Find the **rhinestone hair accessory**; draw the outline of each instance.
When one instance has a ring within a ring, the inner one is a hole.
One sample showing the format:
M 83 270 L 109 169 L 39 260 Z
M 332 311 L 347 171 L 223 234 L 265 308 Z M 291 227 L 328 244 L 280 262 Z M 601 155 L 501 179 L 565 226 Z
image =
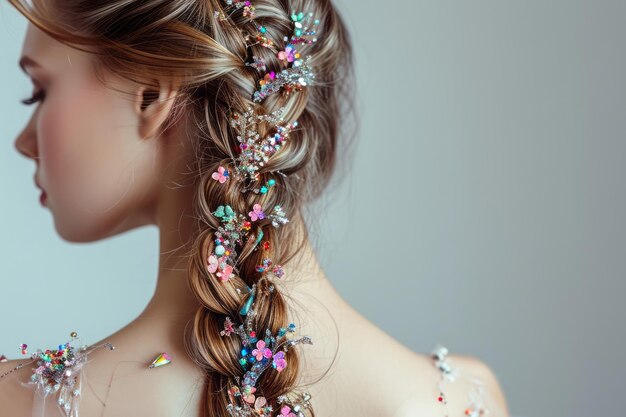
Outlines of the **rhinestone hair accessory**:
M 261 102 L 268 96 L 282 89 L 288 94 L 294 91 L 300 91 L 305 87 L 312 83 L 315 77 L 313 70 L 309 64 L 310 56 L 304 61 L 299 60 L 299 65 L 291 68 L 282 70 L 278 74 L 271 72 L 265 75 L 264 79 L 260 81 L 260 89 L 254 93 L 253 101 L 257 102 Z
M 318 19 L 313 20 L 313 13 L 310 12 L 305 14 L 302 12 L 292 14 L 291 17 L 294 27 L 292 36 L 289 39 L 286 35 L 283 40 L 288 42 L 284 50 L 279 51 L 277 54 L 278 59 L 287 67 L 277 74 L 273 72 L 267 73 L 259 83 L 259 90 L 254 93 L 253 101 L 258 102 L 263 101 L 266 97 L 283 89 L 287 95 L 295 91 L 300 91 L 305 87 L 313 83 L 315 78 L 315 73 L 310 63 L 311 58 L 310 54 L 303 59 L 295 46 L 299 44 L 310 44 L 316 42 L 317 26 L 320 24 Z M 255 60 L 255 64 L 258 68 L 258 60 Z
M 234 334 L 240 337 L 241 345 L 239 363 L 245 371 L 242 383 L 240 377 L 236 378 L 237 384 L 232 386 L 228 392 L 230 403 L 226 406 L 231 417 L 270 416 L 274 408 L 267 403 L 267 399 L 262 396 L 255 396 L 256 388 L 256 382 L 263 372 L 272 366 L 278 373 L 286 368 L 288 364 L 286 355 L 290 347 L 303 343 L 312 344 L 310 337 L 306 336 L 294 338 L 292 334 L 296 332 L 296 324 L 290 323 L 288 327 L 281 327 L 274 336 L 267 328 L 263 338 L 259 338 L 254 327 L 254 320 L 256 313 L 253 306 L 256 293 L 256 283 L 249 290 L 248 300 L 240 312 L 245 318 L 242 324 L 236 327 L 230 317 L 226 317 L 224 321 L 224 329 L 220 332 L 220 336 L 229 337 Z M 284 395 L 276 401 L 283 405 L 280 409 L 280 416 L 304 416 L 303 409 L 309 407 L 310 394 L 304 393 L 299 401 L 291 402 Z M 273 291 L 274 287 L 270 284 L 269 291 Z
M 289 136 L 290 132 L 298 126 L 298 122 L 289 123 L 285 123 L 283 118 L 286 107 L 282 107 L 270 114 L 256 114 L 253 108 L 250 107 L 242 114 L 236 112 L 231 116 L 230 125 L 236 130 L 240 153 L 236 159 L 236 170 L 242 175 L 255 180 L 258 178 L 257 171 L 267 163 L 270 157 L 276 153 L 284 144 Z M 266 123 L 274 127 L 275 132 L 268 135 L 261 139 L 258 129 L 261 123 Z
M 313 44 L 317 41 L 317 28 L 320 23 L 319 19 L 315 19 L 313 13 L 295 12 L 290 15 L 293 27 L 292 36 L 284 36 L 283 40 L 286 44 L 284 49 L 278 50 L 276 44 L 266 36 L 268 29 L 255 21 L 255 9 L 250 1 L 225 0 L 224 8 L 228 14 L 221 11 L 215 11 L 214 15 L 218 21 L 227 20 L 236 10 L 243 9 L 242 15 L 250 19 L 256 29 L 253 33 L 245 32 L 245 39 L 248 46 L 259 44 L 275 53 L 282 67 L 277 73 L 273 71 L 267 72 L 267 66 L 265 61 L 257 56 L 252 57 L 253 61 L 244 64 L 256 69 L 261 74 L 265 73 L 263 78 L 259 82 L 258 89 L 253 96 L 253 101 L 259 103 L 269 96 L 282 90 L 288 95 L 293 92 L 300 91 L 314 82 L 315 72 L 311 64 L 311 56 L 302 57 L 297 45 Z

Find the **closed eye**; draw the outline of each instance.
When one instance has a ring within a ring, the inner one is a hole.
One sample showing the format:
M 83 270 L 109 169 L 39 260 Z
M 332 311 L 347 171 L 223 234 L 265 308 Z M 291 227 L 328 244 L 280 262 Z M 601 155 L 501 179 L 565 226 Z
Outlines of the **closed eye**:
M 35 93 L 32 97 L 21 100 L 21 103 L 25 105 L 31 105 L 41 100 L 45 97 L 45 94 L 43 90 L 39 90 L 39 91 Z

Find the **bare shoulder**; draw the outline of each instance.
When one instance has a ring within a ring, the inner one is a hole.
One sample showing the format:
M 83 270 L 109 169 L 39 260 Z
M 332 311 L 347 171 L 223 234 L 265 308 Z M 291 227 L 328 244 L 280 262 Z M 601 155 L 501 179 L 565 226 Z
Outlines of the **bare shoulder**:
M 476 357 L 460 355 L 449 355 L 450 360 L 465 368 L 466 372 L 484 383 L 487 399 L 491 400 L 497 408 L 498 413 L 504 416 L 509 416 L 508 406 L 503 389 L 497 376 L 493 369 L 484 361 Z
M 0 379 L 0 404 L 3 404 L 0 408 L 0 417 L 10 417 L 18 415 L 26 415 L 32 412 L 33 394 L 34 391 L 22 385 L 22 383 L 27 383 L 32 372 L 32 364 L 28 364 L 15 369 L 20 364 L 28 363 L 30 361 L 18 360 L 8 360 L 10 361 L 0 363 L 0 375 L 11 372 L 4 377 Z
M 458 368 L 462 376 L 462 381 L 457 386 L 462 390 L 471 389 L 470 383 L 479 382 L 484 389 L 483 398 L 484 404 L 490 411 L 490 415 L 494 417 L 509 417 L 509 412 L 507 403 L 504 393 L 497 376 L 492 368 L 485 362 L 479 358 L 471 356 L 458 354 L 448 354 L 449 362 L 452 366 Z M 465 395 L 464 400 L 467 400 L 467 392 L 455 392 L 460 396 Z M 464 407 L 468 404 L 457 404 Z
M 454 353 L 447 355 L 448 363 L 454 368 L 458 368 L 466 377 L 445 385 L 446 409 L 453 413 L 457 410 L 464 411 L 468 406 L 469 395 L 474 387 L 470 382 L 477 380 L 481 382 L 484 389 L 485 406 L 489 409 L 491 417 L 509 417 L 505 396 L 495 373 L 485 362 L 476 357 Z M 411 367 L 416 372 L 410 382 L 413 389 L 409 396 L 396 407 L 392 415 L 394 417 L 413 417 L 427 415 L 444 415 L 444 406 L 438 399 L 440 394 L 438 383 L 441 377 L 434 360 L 430 355 L 416 353 L 413 359 Z
M 106 398 L 106 407 L 125 415 L 175 416 L 198 416 L 201 402 L 202 374 L 192 368 L 181 358 L 175 363 L 179 366 L 165 370 L 161 369 L 155 372 L 143 372 L 146 364 L 137 365 L 136 369 L 132 366 L 135 361 L 124 361 L 123 357 L 118 358 L 95 351 L 90 354 L 90 360 L 82 377 L 83 386 L 80 403 L 81 415 L 101 415 L 103 411 L 102 399 Z M 0 380 L 0 417 L 30 416 L 33 411 L 35 388 L 28 383 L 36 365 L 28 360 L 12 360 L 0 364 L 0 376 L 10 371 L 20 364 L 27 363 Z M 57 396 L 53 394 L 54 400 L 45 401 L 46 415 L 58 415 Z

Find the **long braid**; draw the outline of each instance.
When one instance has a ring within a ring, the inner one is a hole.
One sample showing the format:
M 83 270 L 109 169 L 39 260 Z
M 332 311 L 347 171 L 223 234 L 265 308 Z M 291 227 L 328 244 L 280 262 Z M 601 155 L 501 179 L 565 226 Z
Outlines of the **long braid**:
M 201 168 L 201 172 L 215 172 L 222 181 L 206 175 L 199 186 L 198 198 L 204 201 L 199 214 L 212 232 L 203 233 L 195 243 L 202 249 L 190 264 L 189 274 L 194 292 L 204 305 L 196 312 L 191 351 L 201 351 L 210 339 L 212 346 L 206 353 L 204 366 L 218 373 L 221 377 L 209 376 L 207 397 L 216 416 L 228 413 L 234 417 L 272 414 L 280 409 L 304 416 L 307 410 L 313 415 L 307 392 L 300 398 L 287 398 L 286 394 L 293 391 L 298 380 L 299 362 L 297 351 L 288 349 L 287 331 L 294 331 L 295 324 L 290 323 L 287 304 L 275 280 L 283 277 L 281 265 L 297 252 L 284 253 L 288 247 L 281 242 L 289 242 L 297 248 L 302 245 L 288 237 L 296 235 L 292 228 L 301 225 L 300 221 L 284 226 L 288 221 L 284 212 L 297 212 L 302 202 L 297 194 L 290 192 L 289 176 L 281 172 L 277 175 L 277 164 L 283 172 L 296 172 L 306 158 L 306 143 L 299 142 L 296 117 L 301 114 L 306 105 L 306 92 L 302 91 L 281 101 L 273 100 L 260 107 L 246 99 L 234 99 L 229 112 L 230 142 L 219 148 L 226 151 L 217 162 Z M 220 22 L 234 22 L 242 27 L 258 24 L 245 21 L 245 17 L 264 17 L 263 41 L 249 47 L 255 59 L 261 58 L 264 65 L 270 66 L 275 54 L 267 54 L 267 42 L 278 45 L 281 37 L 271 39 L 269 35 L 289 23 L 288 11 L 282 11 L 283 20 L 277 19 L 280 15 L 271 4 L 269 16 L 263 16 L 263 7 L 246 5 L 238 12 L 229 11 L 229 20 L 221 9 L 212 15 Z M 263 158 L 262 150 L 246 149 L 247 145 L 260 148 L 265 138 L 274 135 L 283 141 L 274 150 L 282 159 L 275 162 Z M 291 342 L 312 343 L 307 335 Z M 242 67 L 245 82 L 249 80 L 251 71 Z M 250 43 L 251 35 L 242 30 L 246 43 Z M 279 351 L 277 338 L 282 338 L 284 347 Z M 217 342 L 216 333 L 223 337 Z

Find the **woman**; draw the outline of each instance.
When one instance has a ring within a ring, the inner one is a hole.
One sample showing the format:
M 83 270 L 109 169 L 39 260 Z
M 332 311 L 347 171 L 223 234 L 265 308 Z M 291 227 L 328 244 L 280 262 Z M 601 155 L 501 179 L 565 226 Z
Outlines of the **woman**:
M 378 416 L 507 415 L 504 397 L 493 372 L 476 358 L 447 354 L 444 347 L 429 355 L 413 353 L 364 318 L 337 294 L 315 257 L 303 218 L 308 205 L 326 189 L 337 161 L 343 123 L 351 104 L 352 48 L 344 23 L 329 0 L 260 0 L 253 2 L 232 0 L 102 1 L 35 1 L 33 9 L 20 0 L 9 0 L 29 21 L 20 64 L 33 83 L 35 92 L 24 104 L 38 103 L 30 120 L 16 141 L 16 149 L 36 162 L 35 182 L 42 190 L 42 202 L 53 214 L 57 233 L 70 242 L 92 242 L 152 223 L 160 229 L 160 257 L 157 289 L 150 303 L 136 320 L 87 350 L 72 349 L 70 343 L 33 358 L 28 367 L 20 360 L 0 363 L 0 415 L 75 415 L 88 416 L 290 416 L 319 415 Z M 155 348 L 163 353 L 148 366 Z

